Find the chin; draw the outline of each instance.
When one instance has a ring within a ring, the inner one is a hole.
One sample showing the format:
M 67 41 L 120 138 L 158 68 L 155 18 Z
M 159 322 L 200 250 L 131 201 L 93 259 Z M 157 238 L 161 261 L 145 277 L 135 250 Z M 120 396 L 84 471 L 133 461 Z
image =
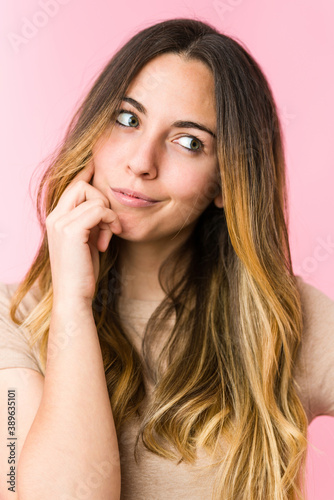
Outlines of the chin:
M 137 227 L 126 227 L 126 225 L 121 222 L 122 226 L 122 232 L 118 234 L 114 234 L 117 238 L 128 241 L 137 242 L 141 242 L 152 241 L 152 237 L 149 236 L 146 231 L 142 231 Z

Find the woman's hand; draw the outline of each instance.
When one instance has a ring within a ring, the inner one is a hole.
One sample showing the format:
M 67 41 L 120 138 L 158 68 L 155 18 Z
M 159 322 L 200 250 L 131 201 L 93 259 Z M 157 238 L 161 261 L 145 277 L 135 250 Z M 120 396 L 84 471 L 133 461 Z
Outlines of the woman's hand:
M 99 252 L 103 252 L 107 249 L 113 233 L 119 234 L 122 230 L 119 218 L 111 208 L 108 198 L 89 183 L 94 173 L 94 164 L 92 160 L 83 170 L 78 173 L 62 194 L 56 207 L 47 217 L 46 223 L 53 287 L 53 295 L 55 300 L 92 301 L 95 292 L 96 282 L 99 272 Z

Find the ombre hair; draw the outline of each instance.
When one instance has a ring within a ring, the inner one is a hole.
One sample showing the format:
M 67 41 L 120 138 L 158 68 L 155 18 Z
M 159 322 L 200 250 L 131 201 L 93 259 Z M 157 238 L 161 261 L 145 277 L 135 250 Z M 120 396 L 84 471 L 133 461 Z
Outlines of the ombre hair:
M 159 271 L 159 281 L 167 296 L 152 314 L 146 326 L 143 344 L 144 366 L 122 323 L 118 308 L 122 276 L 119 264 L 119 238 L 114 235 L 106 252 L 100 255 L 100 270 L 93 302 L 93 311 L 101 347 L 107 385 L 117 432 L 128 419 L 142 416 L 138 437 L 148 450 L 168 459 L 194 464 L 197 450 L 202 447 L 215 458 L 218 467 L 213 499 L 290 500 L 305 498 L 305 467 L 307 447 L 307 417 L 297 393 L 292 371 L 302 332 L 302 312 L 297 280 L 293 272 L 288 237 L 288 208 L 285 164 L 282 131 L 272 91 L 259 65 L 241 43 L 199 20 L 179 18 L 156 23 L 135 34 L 109 61 L 76 111 L 62 142 L 52 158 L 39 184 L 37 196 L 37 213 L 42 232 L 41 242 L 33 262 L 12 298 L 10 315 L 13 320 L 29 330 L 32 345 L 38 342 L 41 363 L 45 372 L 49 328 L 53 297 L 45 219 L 56 206 L 66 187 L 91 159 L 93 145 L 115 120 L 123 96 L 134 77 L 152 59 L 164 53 L 174 53 L 187 60 L 200 60 L 211 70 L 214 78 L 217 121 L 217 155 L 224 208 L 217 208 L 213 202 L 199 216 L 192 234 L 162 265 Z M 19 304 L 34 284 L 38 284 L 40 301 L 21 322 L 15 315 Z M 160 353 L 154 363 L 149 352 L 173 312 L 176 318 Z M 143 415 L 140 410 L 145 397 L 144 368 L 155 383 L 153 399 Z M 228 450 L 220 455 L 219 442 L 225 442 Z

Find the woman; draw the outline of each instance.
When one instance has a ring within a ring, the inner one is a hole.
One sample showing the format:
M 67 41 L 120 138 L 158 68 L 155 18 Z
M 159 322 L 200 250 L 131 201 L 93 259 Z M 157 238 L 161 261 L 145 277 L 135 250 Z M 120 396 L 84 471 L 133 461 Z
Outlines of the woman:
M 305 498 L 303 474 L 307 449 L 307 425 L 318 413 L 334 415 L 333 369 L 325 379 L 312 377 L 332 366 L 334 353 L 319 316 L 309 329 L 313 311 L 322 304 L 329 320 L 334 310 L 331 300 L 293 274 L 289 247 L 285 165 L 281 130 L 273 95 L 260 67 L 240 44 L 203 22 L 187 19 L 173 19 L 148 27 L 137 34 L 117 52 L 101 73 L 70 125 L 65 140 L 41 181 L 37 206 L 44 237 L 36 258 L 24 279 L 15 290 L 2 284 L 3 297 L 11 297 L 9 318 L 27 332 L 31 351 L 40 354 L 32 376 L 31 371 L 3 370 L 2 383 L 12 387 L 24 382 L 36 405 L 25 421 L 17 478 L 19 498 L 160 499 L 170 498 L 263 499 L 279 500 Z M 319 355 L 312 368 L 308 363 L 312 350 L 319 353 L 326 344 L 328 349 L 327 357 Z M 15 317 L 19 306 L 30 297 L 24 320 Z M 18 364 L 8 357 L 2 367 L 34 367 L 23 362 Z

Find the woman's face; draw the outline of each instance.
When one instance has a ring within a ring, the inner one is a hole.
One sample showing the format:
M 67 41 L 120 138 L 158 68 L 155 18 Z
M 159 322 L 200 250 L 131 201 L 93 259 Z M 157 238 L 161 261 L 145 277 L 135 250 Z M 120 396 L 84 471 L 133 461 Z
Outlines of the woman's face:
M 219 187 L 215 141 L 216 123 L 214 80 L 211 72 L 202 62 L 195 60 L 188 61 L 175 54 L 167 53 L 152 59 L 132 81 L 122 102 L 116 124 L 105 132 L 93 147 L 93 158 L 95 169 L 92 184 L 107 196 L 122 225 L 122 232 L 117 236 L 130 241 L 145 241 L 170 240 L 174 237 L 180 240 L 191 232 L 199 216 L 213 200 L 218 207 L 223 206 Z M 157 202 L 143 206 L 144 202 L 115 193 L 113 189 L 135 191 Z

